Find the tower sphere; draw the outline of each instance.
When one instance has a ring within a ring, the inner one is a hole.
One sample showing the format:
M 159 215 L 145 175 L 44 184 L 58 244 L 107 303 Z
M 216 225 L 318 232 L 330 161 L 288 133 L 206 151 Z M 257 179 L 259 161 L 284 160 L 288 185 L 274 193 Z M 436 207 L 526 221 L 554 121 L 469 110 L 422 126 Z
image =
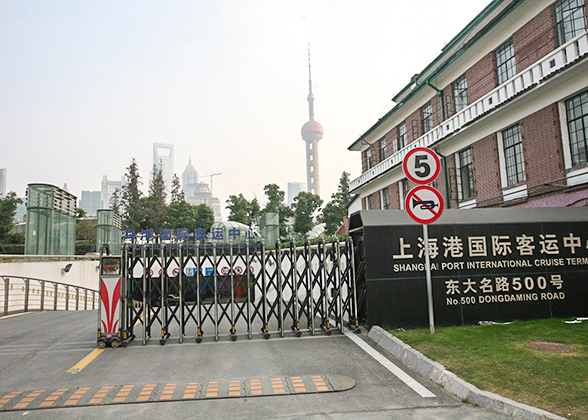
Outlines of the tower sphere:
M 321 139 L 324 132 L 322 125 L 316 121 L 312 120 L 314 121 L 309 121 L 304 124 L 301 129 L 301 134 L 303 138 L 308 134 L 320 134 Z

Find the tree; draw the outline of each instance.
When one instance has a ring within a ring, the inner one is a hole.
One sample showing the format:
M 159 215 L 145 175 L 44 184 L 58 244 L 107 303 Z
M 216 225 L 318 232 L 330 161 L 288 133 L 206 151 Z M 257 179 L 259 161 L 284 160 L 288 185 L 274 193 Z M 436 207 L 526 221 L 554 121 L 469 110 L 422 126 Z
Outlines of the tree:
M 119 188 L 116 188 L 112 194 L 110 198 L 109 205 L 111 210 L 112 209 L 116 214 L 120 215 L 121 213 L 121 209 L 122 205 L 121 200 L 121 192 Z
M 76 240 L 79 241 L 89 242 L 95 244 L 97 237 L 97 220 L 94 218 L 88 220 L 86 211 L 80 208 L 76 208 Z
M 184 201 L 171 202 L 167 209 L 166 218 L 168 227 L 174 229 L 187 229 L 191 232 L 198 228 L 202 228 L 208 231 L 214 222 L 214 213 L 212 209 L 205 204 L 201 204 L 197 206 L 192 205 Z
M 185 201 L 185 195 L 182 189 L 180 181 L 176 174 L 174 174 L 172 178 L 171 189 L 171 203 L 182 201 Z
M 134 158 L 133 157 L 131 164 L 127 169 L 127 173 L 125 176 L 125 183 L 122 187 L 122 195 L 121 199 L 123 211 L 122 213 L 123 225 L 123 229 L 135 229 L 137 232 L 140 228 L 142 210 L 140 201 L 142 194 L 139 188 L 141 181 L 138 166 Z
M 141 228 L 151 228 L 156 232 L 166 227 L 166 209 L 167 211 L 166 198 L 167 194 L 165 190 L 165 182 L 163 178 L 163 169 L 161 163 L 158 168 L 154 163 L 152 170 L 149 186 L 149 194 L 147 198 L 141 201 L 144 207 L 143 216 L 141 222 Z
M 294 215 L 292 208 L 286 204 L 284 202 L 285 193 L 279 189 L 278 184 L 269 184 L 264 187 L 264 191 L 268 199 L 267 203 L 263 210 L 263 213 L 278 213 L 279 221 L 279 233 L 281 237 L 285 237 L 287 235 L 286 220 Z
M 278 185 L 274 183 L 268 184 L 264 187 L 265 196 L 266 194 L 268 201 L 263 211 L 265 213 L 269 212 L 274 213 L 278 213 L 281 207 L 284 203 L 284 199 L 285 195 L 284 191 L 280 190 Z
M 332 200 L 326 205 L 323 211 L 322 220 L 326 223 L 325 232 L 328 235 L 334 235 L 343 222 L 343 218 L 347 215 L 347 206 L 351 200 L 351 195 L 349 191 L 349 178 L 350 174 L 344 171 L 341 176 L 337 191 L 331 197 Z
M 15 224 L 14 215 L 15 217 L 17 205 L 23 203 L 21 199 L 17 197 L 16 193 L 10 191 L 4 198 L 0 198 L 0 243 L 4 243 L 8 235 L 9 235 Z
M 300 192 L 294 199 L 294 204 L 293 202 L 295 220 L 294 227 L 295 232 L 301 235 L 305 235 L 307 233 L 314 227 L 313 218 L 314 213 L 318 210 L 323 203 L 323 200 L 317 195 L 307 192 Z
M 261 214 L 261 208 L 257 198 L 255 198 L 249 202 L 247 207 L 248 225 L 250 226 L 256 223 L 258 218 Z
M 199 204 L 201 205 L 195 206 L 196 214 L 195 228 L 202 228 L 209 231 L 212 226 L 214 222 L 214 210 L 205 204 Z
M 193 206 L 185 201 L 172 201 L 167 208 L 166 215 L 166 223 L 168 227 L 173 229 L 184 228 L 188 229 L 192 231 L 196 228 L 195 223 L 195 216 L 194 206 Z
M 237 195 L 230 195 L 228 200 L 226 200 L 227 205 L 226 207 L 230 212 L 228 219 L 230 221 L 234 221 L 248 225 L 248 213 L 249 203 L 242 194 Z
M 87 217 L 87 213 L 84 209 L 76 207 L 76 219 L 78 220 Z

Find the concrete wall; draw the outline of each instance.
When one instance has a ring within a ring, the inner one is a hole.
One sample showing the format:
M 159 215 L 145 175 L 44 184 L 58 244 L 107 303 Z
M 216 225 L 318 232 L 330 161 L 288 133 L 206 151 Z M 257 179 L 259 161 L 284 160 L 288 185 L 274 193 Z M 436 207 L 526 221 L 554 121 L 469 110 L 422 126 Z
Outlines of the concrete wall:
M 19 276 L 52 281 L 97 290 L 99 282 L 99 260 L 68 260 L 64 259 L 57 261 L 49 261 L 45 260 L 29 261 L 16 260 L 11 262 L 4 261 L 0 262 L 0 276 Z M 67 264 L 72 264 L 71 268 L 68 273 L 63 273 L 62 270 Z

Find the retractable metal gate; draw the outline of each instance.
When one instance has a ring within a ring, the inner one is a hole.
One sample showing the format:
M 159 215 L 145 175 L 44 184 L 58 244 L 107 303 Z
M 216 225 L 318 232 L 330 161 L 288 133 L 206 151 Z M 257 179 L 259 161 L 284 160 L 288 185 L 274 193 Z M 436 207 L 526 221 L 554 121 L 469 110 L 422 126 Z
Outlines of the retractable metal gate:
M 238 336 L 260 334 L 267 339 L 273 334 L 314 334 L 318 332 L 330 334 L 335 330 L 343 331 L 345 325 L 357 331 L 358 325 L 353 243 L 349 237 L 345 242 L 320 243 L 311 246 L 308 242 L 302 247 L 296 247 L 293 242 L 285 244 L 277 242 L 275 248 L 269 250 L 262 244 L 228 244 L 160 245 L 126 246 L 123 250 L 123 312 L 122 321 L 123 347 L 136 337 L 140 337 L 144 345 L 154 334 L 162 344 L 174 336 L 181 342 L 190 337 L 199 342 L 208 337 L 218 340 L 225 335 L 236 341 Z

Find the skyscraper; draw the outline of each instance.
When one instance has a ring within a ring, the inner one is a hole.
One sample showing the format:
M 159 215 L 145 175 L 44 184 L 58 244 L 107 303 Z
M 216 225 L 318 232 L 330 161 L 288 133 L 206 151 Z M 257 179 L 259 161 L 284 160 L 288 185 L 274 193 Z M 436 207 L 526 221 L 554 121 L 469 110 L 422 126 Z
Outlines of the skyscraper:
M 293 205 L 294 199 L 299 193 L 305 189 L 305 184 L 300 182 L 288 182 L 287 187 L 287 201 L 289 206 Z
M 324 133 L 322 125 L 314 120 L 314 96 L 312 92 L 311 66 L 310 61 L 310 48 L 309 50 L 309 62 L 308 66 L 309 70 L 309 93 L 307 97 L 307 100 L 309 104 L 309 121 L 302 126 L 301 133 L 303 139 L 306 143 L 306 156 L 307 178 L 307 191 L 320 196 L 319 181 L 318 146 L 318 141 L 322 139 Z
M 214 213 L 215 221 L 222 221 L 221 210 L 221 204 L 218 198 L 212 196 L 212 191 L 208 184 L 203 182 L 199 182 L 198 174 L 190 159 L 187 166 L 182 174 L 182 190 L 183 190 L 186 202 L 195 205 L 205 204 L 211 208 Z
M 119 196 L 122 196 L 122 187 L 124 179 L 122 177 L 120 181 L 109 181 L 106 174 L 105 176 L 104 174 L 101 186 L 101 201 L 102 199 L 101 208 L 104 209 L 110 209 L 110 200 L 115 190 L 118 189 L 119 191 Z
M 153 163 L 157 168 L 161 163 L 163 171 L 163 178 L 165 182 L 166 192 L 169 194 L 171 191 L 171 183 L 174 172 L 174 145 L 170 144 L 157 143 L 153 143 Z
M 5 168 L 0 168 L 0 197 L 4 197 L 6 195 L 7 191 L 6 192 L 7 186 L 7 169 Z
M 102 191 L 81 191 L 81 198 L 79 201 L 79 207 L 86 211 L 87 216 L 91 217 L 95 217 L 97 214 L 97 210 L 102 208 Z

